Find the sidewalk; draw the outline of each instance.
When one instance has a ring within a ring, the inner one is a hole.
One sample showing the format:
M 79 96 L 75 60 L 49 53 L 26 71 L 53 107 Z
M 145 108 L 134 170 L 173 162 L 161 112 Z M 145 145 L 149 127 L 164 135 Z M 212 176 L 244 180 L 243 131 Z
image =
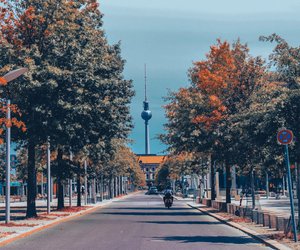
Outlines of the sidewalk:
M 256 207 L 258 207 L 260 206 L 262 210 L 268 210 L 274 212 L 290 214 L 290 201 L 288 197 L 282 197 L 279 199 L 274 198 L 276 197 L 269 197 L 268 199 L 264 197 L 257 200 L 256 201 Z M 298 209 L 298 203 L 297 199 L 294 199 L 294 204 L 295 210 L 297 213 Z M 248 205 L 247 204 L 247 202 L 245 198 L 244 197 L 242 204 L 244 206 Z M 239 201 L 232 200 L 232 203 L 239 205 Z M 250 201 L 250 206 L 252 205 L 251 198 L 252 197 L 248 197 L 248 198 Z
M 213 208 L 207 207 L 201 204 L 197 204 L 193 202 L 186 202 L 189 206 L 197 209 L 202 212 L 207 214 L 224 223 L 228 225 L 244 232 L 264 243 L 269 246 L 275 249 L 282 250 L 287 250 L 292 249 L 299 250 L 300 246 L 298 243 L 294 243 L 292 240 L 286 239 L 281 238 L 282 232 L 278 231 L 252 223 L 250 219 L 238 217 L 224 212 L 221 212 Z
M 263 218 L 263 223 L 258 223 L 252 219 L 244 216 L 238 217 L 231 213 L 224 212 L 212 207 L 207 207 L 206 205 L 195 203 L 193 199 L 188 198 L 174 197 L 178 200 L 185 201 L 189 206 L 197 209 L 202 212 L 206 213 L 213 217 L 254 237 L 274 248 L 283 250 L 286 249 L 295 249 L 300 250 L 300 243 L 294 243 L 292 239 L 286 238 L 282 231 L 276 229 L 271 227 L 271 222 L 267 226 L 265 223 L 265 218 Z M 260 201 L 261 210 L 264 214 L 268 215 L 273 214 L 279 214 L 287 217 L 291 216 L 290 215 L 289 199 L 282 199 L 278 200 L 274 199 L 264 199 Z M 232 201 L 232 205 L 240 206 L 238 201 Z M 243 201 L 242 206 L 244 207 L 247 205 L 246 201 Z M 269 219 L 270 222 L 270 216 Z
M 57 211 L 55 205 L 56 207 L 56 199 L 51 204 L 51 213 L 47 215 L 46 201 L 41 200 L 37 201 L 37 208 L 38 218 L 25 219 L 26 211 L 26 202 L 20 202 L 12 203 L 11 208 L 11 223 L 5 225 L 5 203 L 0 203 L 0 247 L 5 245 L 17 239 L 22 238 L 44 229 L 63 222 L 79 216 L 85 214 L 89 213 L 93 211 L 98 208 L 103 207 L 108 205 L 114 201 L 122 199 L 131 195 L 135 193 L 134 191 L 133 193 L 109 200 L 105 200 L 101 202 L 94 204 L 89 204 L 85 206 L 80 207 L 76 207 L 76 199 L 72 199 L 72 207 L 66 206 L 63 210 Z M 69 205 L 69 199 L 65 199 L 65 205 Z

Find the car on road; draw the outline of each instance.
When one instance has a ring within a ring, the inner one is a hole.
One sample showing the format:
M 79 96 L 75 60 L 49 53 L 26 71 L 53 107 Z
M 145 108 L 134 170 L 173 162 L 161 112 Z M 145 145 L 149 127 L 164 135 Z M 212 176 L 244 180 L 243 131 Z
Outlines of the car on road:
M 155 187 L 150 187 L 147 193 L 149 195 L 153 194 L 157 195 L 158 193 L 158 189 Z

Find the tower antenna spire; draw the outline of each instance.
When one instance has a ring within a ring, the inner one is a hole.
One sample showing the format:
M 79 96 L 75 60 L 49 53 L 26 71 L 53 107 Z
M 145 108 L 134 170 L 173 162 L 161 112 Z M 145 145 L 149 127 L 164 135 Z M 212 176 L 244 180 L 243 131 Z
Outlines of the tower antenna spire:
M 142 119 L 145 121 L 145 154 L 150 154 L 150 149 L 149 132 L 149 120 L 151 119 L 152 115 L 151 111 L 149 109 L 149 103 L 147 100 L 147 77 L 146 64 L 144 64 L 144 68 L 145 92 L 145 100 L 143 103 L 144 109 L 141 114 Z
M 145 101 L 147 101 L 147 71 L 146 64 L 144 64 L 144 75 L 145 89 Z

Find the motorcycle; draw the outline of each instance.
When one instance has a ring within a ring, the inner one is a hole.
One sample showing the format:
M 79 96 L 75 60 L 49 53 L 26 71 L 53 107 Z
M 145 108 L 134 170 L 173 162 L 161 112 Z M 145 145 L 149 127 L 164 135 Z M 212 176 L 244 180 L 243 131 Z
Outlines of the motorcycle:
M 164 201 L 165 207 L 169 208 L 168 209 L 172 206 L 173 202 L 173 197 L 171 193 L 166 193 L 163 199 Z
M 173 202 L 172 198 L 165 198 L 164 203 L 165 203 L 165 207 L 169 208 L 168 209 L 172 206 Z

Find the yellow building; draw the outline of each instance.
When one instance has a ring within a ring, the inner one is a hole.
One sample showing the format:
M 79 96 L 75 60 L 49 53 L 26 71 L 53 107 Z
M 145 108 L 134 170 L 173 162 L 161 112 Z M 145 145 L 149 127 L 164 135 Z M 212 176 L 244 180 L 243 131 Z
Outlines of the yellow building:
M 139 154 L 137 155 L 140 166 L 145 175 L 146 182 L 148 186 L 154 184 L 155 172 L 157 168 L 166 158 L 167 157 L 163 155 L 147 154 Z

